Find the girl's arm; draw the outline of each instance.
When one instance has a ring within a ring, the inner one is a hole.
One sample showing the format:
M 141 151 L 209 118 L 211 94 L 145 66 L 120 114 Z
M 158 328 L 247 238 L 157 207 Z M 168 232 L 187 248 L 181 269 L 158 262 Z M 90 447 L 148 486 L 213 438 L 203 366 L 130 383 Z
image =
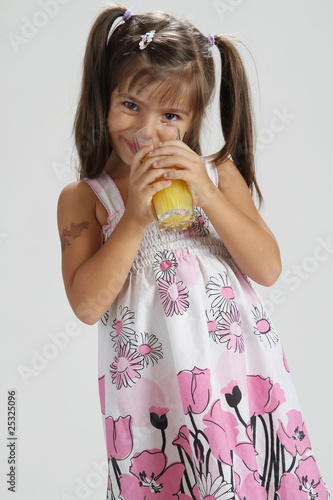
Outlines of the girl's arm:
M 169 180 L 155 181 L 170 169 L 150 169 L 153 159 L 140 163 L 150 148 L 143 148 L 134 157 L 128 179 L 128 196 L 125 212 L 113 232 L 104 244 L 102 230 L 97 218 L 97 198 L 89 186 L 83 181 L 73 183 L 64 188 L 60 195 L 58 205 L 58 224 L 60 237 L 62 245 L 62 269 L 65 288 L 68 298 L 73 310 L 79 319 L 88 324 L 93 324 L 99 320 L 114 301 L 125 282 L 148 225 L 154 219 L 151 209 L 152 196 L 161 189 L 171 184 Z
M 68 185 L 61 193 L 58 204 L 58 224 L 62 247 L 62 270 L 65 288 L 68 299 L 75 314 L 84 323 L 93 324 L 101 318 L 117 296 L 125 281 L 144 235 L 146 224 L 132 218 L 125 213 L 111 235 L 104 244 L 101 226 L 96 218 L 96 198 L 90 187 L 84 181 Z
M 165 179 L 182 179 L 187 182 L 193 197 L 194 204 L 202 207 L 236 263 L 242 272 L 261 285 L 270 286 L 276 281 L 281 271 L 281 262 L 279 248 L 275 238 L 255 207 L 251 195 L 244 179 L 232 161 L 228 159 L 217 165 L 219 176 L 219 188 L 215 186 L 209 177 L 201 161 L 200 157 L 181 141 L 170 141 L 162 144 L 151 154 L 157 158 L 153 166 L 160 168 L 175 166 L 181 168 L 165 173 Z
M 236 263 L 241 270 L 252 279 L 263 286 L 272 286 L 281 274 L 281 261 L 279 248 L 276 239 L 260 215 L 256 208 L 244 179 L 232 161 L 227 160 L 217 166 L 219 177 L 219 190 L 210 190 L 211 195 L 203 198 L 202 207 Z

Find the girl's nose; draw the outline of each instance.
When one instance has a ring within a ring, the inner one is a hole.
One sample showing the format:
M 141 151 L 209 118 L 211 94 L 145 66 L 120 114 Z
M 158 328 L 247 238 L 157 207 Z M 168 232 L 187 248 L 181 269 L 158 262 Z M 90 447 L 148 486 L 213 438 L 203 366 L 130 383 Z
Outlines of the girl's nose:
M 138 122 L 136 123 L 139 128 L 137 129 L 140 129 L 148 126 L 153 127 L 157 125 L 160 121 L 160 117 L 157 113 L 153 112 L 145 112 L 147 113 L 142 113 L 142 114 Z
M 158 123 L 156 119 L 151 119 L 153 120 L 143 120 L 138 124 L 137 125 L 136 132 L 140 131 L 138 130 L 146 129 L 148 133 L 148 128 L 151 134 L 152 133 L 153 133 L 156 128 L 157 123 Z

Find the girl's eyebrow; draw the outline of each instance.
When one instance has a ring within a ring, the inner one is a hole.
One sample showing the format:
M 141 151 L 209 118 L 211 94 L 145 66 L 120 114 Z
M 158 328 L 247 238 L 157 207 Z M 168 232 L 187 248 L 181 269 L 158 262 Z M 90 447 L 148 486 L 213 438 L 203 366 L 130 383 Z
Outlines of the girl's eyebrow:
M 164 108 L 167 109 L 167 112 L 173 114 L 182 114 L 188 116 L 189 116 L 189 112 L 186 111 L 182 109 L 174 108 Z
M 189 116 L 189 112 L 179 108 L 175 108 L 164 106 L 164 109 L 168 111 L 166 112 L 177 114 L 182 114 L 188 116 Z M 128 94 L 122 94 L 120 93 L 116 96 L 119 98 L 124 98 L 130 100 L 128 101 L 133 101 L 139 104 L 139 105 L 143 104 L 143 101 L 142 101 L 135 96 L 132 96 Z
M 119 93 L 118 95 L 117 93 L 117 97 L 124 98 L 128 99 L 128 100 L 137 102 L 138 104 L 142 104 L 142 100 L 141 102 L 137 97 L 132 96 L 128 94 L 123 94 Z

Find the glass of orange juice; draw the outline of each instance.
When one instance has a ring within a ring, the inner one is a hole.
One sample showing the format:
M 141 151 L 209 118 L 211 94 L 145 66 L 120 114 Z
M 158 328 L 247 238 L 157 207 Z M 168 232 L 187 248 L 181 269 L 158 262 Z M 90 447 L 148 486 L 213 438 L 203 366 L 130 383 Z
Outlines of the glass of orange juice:
M 185 180 L 173 179 L 171 185 L 156 193 L 152 198 L 153 212 L 159 227 L 162 231 L 172 231 L 176 232 L 188 228 L 194 221 L 194 213 L 192 197 Z M 159 142 L 163 142 L 169 140 L 180 140 L 180 133 L 178 127 L 172 124 L 158 124 L 154 125 L 150 125 L 141 129 L 134 135 L 133 142 L 134 149 L 136 152 L 143 147 L 153 144 L 154 148 L 158 147 Z

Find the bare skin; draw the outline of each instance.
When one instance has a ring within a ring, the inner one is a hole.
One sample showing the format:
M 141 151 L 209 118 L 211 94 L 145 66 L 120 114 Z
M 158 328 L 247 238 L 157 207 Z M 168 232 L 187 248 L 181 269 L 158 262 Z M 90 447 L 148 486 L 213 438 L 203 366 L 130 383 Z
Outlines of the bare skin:
M 88 229 L 90 222 L 88 221 L 84 221 L 84 220 L 79 223 L 72 222 L 69 230 L 67 227 L 63 229 L 61 236 L 61 243 L 62 251 L 64 251 L 66 247 L 66 246 L 70 246 L 71 242 L 71 238 L 78 238 L 81 236 L 82 232 L 84 229 Z
M 275 282 L 281 271 L 281 263 L 279 249 L 275 238 L 257 210 L 244 180 L 233 163 L 229 159 L 217 166 L 220 180 L 218 189 L 211 181 L 198 155 L 181 141 L 167 141 L 149 155 L 149 159 L 142 164 L 142 160 L 150 151 L 146 147 L 134 155 L 131 146 L 131 140 L 136 130 L 150 123 L 172 121 L 179 127 L 182 136 L 191 123 L 190 106 L 160 105 L 161 96 L 148 87 L 138 95 L 132 90 L 131 95 L 121 93 L 116 89 L 112 94 L 108 118 L 110 137 L 114 148 L 105 168 L 116 184 L 124 201 L 124 213 L 119 223 L 104 244 L 102 230 L 107 221 L 107 212 L 89 186 L 84 182 L 73 183 L 64 188 L 59 198 L 58 209 L 58 225 L 62 242 L 67 238 L 70 244 L 65 244 L 62 263 L 64 283 L 69 302 L 78 318 L 89 325 L 97 322 L 114 301 L 124 284 L 148 226 L 153 220 L 151 201 L 154 194 L 170 184 L 170 179 L 181 178 L 187 182 L 195 204 L 204 210 L 240 269 L 252 279 L 262 285 L 269 286 Z M 74 221 L 81 229 L 75 233 L 77 237 L 67 235 Z M 166 179 L 153 183 L 158 177 Z

